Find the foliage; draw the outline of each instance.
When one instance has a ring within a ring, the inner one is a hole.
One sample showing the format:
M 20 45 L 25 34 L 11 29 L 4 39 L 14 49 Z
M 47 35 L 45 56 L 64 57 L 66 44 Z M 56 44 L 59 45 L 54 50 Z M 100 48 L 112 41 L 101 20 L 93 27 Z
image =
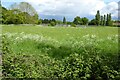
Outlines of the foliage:
M 66 18 L 64 16 L 63 20 L 63 24 L 66 24 Z
M 81 23 L 81 18 L 78 16 L 77 15 L 74 19 L 73 23 L 77 25 L 80 25 Z
M 38 22 L 38 24 L 42 24 L 42 19 L 39 19 Z
M 93 19 L 89 22 L 89 25 L 96 25 L 96 21 L 97 20 Z
M 106 15 L 104 15 L 103 26 L 107 25 L 106 24 Z
M 106 26 L 112 26 L 111 14 L 107 14 Z
M 76 24 L 72 23 L 71 24 L 72 27 L 76 27 Z
M 98 9 L 96 16 L 95 17 L 95 18 L 97 26 L 100 25 L 100 13 Z
M 89 20 L 85 17 L 83 18 L 82 19 L 82 23 L 83 25 L 87 25 L 87 24 Z
M 104 22 L 103 18 L 105 17 L 101 16 L 101 18 L 100 25 L 104 26 Z
M 16 3 L 12 4 L 10 8 L 13 10 L 16 9 L 20 10 L 21 12 L 25 12 L 32 16 L 33 16 L 37 14 L 36 10 L 32 7 L 33 6 L 26 2 L 21 2 L 18 4 Z
M 11 10 L 7 10 L 6 8 L 2 7 L 2 11 L 3 9 L 2 14 L 2 23 L 5 24 L 37 24 L 38 22 L 38 15 L 35 11 L 34 9 L 33 11 L 33 7 L 29 4 L 25 2 L 22 2 L 18 5 L 13 4 Z
M 50 24 L 50 26 L 55 26 L 56 25 L 54 21 L 51 21 Z

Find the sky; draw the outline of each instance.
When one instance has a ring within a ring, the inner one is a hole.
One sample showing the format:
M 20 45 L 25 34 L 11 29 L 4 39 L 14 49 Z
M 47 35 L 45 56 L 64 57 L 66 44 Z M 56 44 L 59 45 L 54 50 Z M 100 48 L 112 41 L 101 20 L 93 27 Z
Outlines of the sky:
M 113 19 L 117 19 L 118 17 L 118 4 L 119 0 L 1 0 L 2 6 L 3 6 L 9 9 L 10 5 L 16 2 L 16 3 L 23 2 L 23 1 L 26 2 L 30 3 L 35 9 L 39 15 L 39 17 L 43 19 L 47 18 L 50 19 L 54 18 L 60 20 L 62 20 L 64 16 L 65 17 L 67 17 L 65 18 L 69 21 L 71 21 L 75 18 L 74 17 L 78 16 L 82 17 L 86 17 L 90 19 L 93 19 L 98 9 L 99 11 L 100 9 L 100 14 L 103 15 L 109 13 L 111 13 Z

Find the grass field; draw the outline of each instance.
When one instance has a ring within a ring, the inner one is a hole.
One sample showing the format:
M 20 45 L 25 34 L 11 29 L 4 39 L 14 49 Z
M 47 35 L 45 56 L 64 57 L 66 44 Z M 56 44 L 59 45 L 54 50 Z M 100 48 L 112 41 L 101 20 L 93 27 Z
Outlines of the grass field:
M 28 77 L 26 78 L 33 77 L 42 77 L 47 78 L 45 77 L 61 78 L 66 77 L 66 79 L 70 78 L 93 79 L 117 79 L 120 77 L 118 61 L 118 28 L 116 27 L 86 27 L 88 28 L 80 27 L 76 28 L 72 27 L 50 27 L 30 26 L 2 26 L 3 44 L 3 48 L 2 48 L 4 53 L 3 58 L 4 69 L 3 73 L 5 77 Z M 83 64 L 84 68 L 83 66 L 79 64 Z M 106 74 L 108 76 L 105 78 Z M 15 58 L 16 62 L 14 60 Z M 95 75 L 95 77 L 92 76 Z
M 97 27 L 93 27 L 83 28 L 85 27 L 81 28 L 67 27 L 56 27 L 58 28 L 52 27 L 47 27 L 31 26 L 3 26 L 3 33 L 7 32 L 14 33 L 19 33 L 23 32 L 27 34 L 36 34 L 41 35 L 45 37 L 50 37 L 57 40 L 65 40 L 71 37 L 78 38 L 76 37 L 81 37 L 88 34 L 91 35 L 95 35 L 101 38 L 105 38 L 112 35 L 118 35 L 118 28 L 114 27 L 101 27 L 95 28 Z

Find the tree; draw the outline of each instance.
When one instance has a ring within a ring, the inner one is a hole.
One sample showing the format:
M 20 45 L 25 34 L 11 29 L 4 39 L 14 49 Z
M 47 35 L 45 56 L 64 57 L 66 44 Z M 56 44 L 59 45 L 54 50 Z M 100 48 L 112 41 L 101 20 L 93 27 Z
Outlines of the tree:
M 103 26 L 107 25 L 106 24 L 106 15 L 104 15 Z
M 20 11 L 19 16 L 21 16 L 24 22 L 24 24 L 38 24 L 38 15 L 34 8 L 28 3 L 26 2 L 22 2 L 18 4 L 16 4 L 16 3 L 12 5 L 11 4 L 11 8 L 10 6 L 11 10 L 19 10 Z
M 38 16 L 39 18 L 38 14 L 35 14 L 33 17 L 36 24 L 38 24 Z
M 59 25 L 64 23 L 60 20 L 56 20 L 56 24 L 60 24 Z
M 33 15 L 37 14 L 36 10 L 32 7 L 33 6 L 26 2 L 22 2 L 18 4 L 16 3 L 12 4 L 10 8 L 13 10 L 13 9 L 17 9 L 23 12 L 26 12 L 30 15 L 35 16 Z
M 108 25 L 111 26 L 112 26 L 112 22 L 111 13 L 107 16 L 109 17 Z
M 97 20 L 93 19 L 89 22 L 89 25 L 96 25 L 96 21 Z
M 66 24 L 66 18 L 64 16 L 63 20 L 63 24 Z
M 87 25 L 87 24 L 89 20 L 85 17 L 83 18 L 82 19 L 82 23 L 83 25 Z
M 50 24 L 50 26 L 55 26 L 57 24 L 53 21 L 51 21 Z
M 97 27 L 98 26 L 100 25 L 100 13 L 98 9 L 96 16 L 95 17 Z
M 76 18 L 75 16 L 73 23 L 77 25 L 79 24 L 79 26 L 82 22 L 81 23 L 81 19 L 78 15 Z
M 39 19 L 38 22 L 38 24 L 42 24 L 42 19 Z
M 0 6 L 0 10 L 1 8 L 0 13 L 1 13 L 0 16 L 0 20 L 1 24 L 5 22 L 6 17 L 7 19 L 7 15 L 6 15 L 8 10 L 4 7 Z
M 108 26 L 109 19 L 109 15 L 107 14 L 106 26 Z
M 43 21 L 42 19 L 42 23 L 47 24 L 51 23 L 50 22 L 48 19 L 44 19 Z
M 104 22 L 103 16 L 101 16 L 100 25 L 104 26 L 103 25 L 103 20 Z
M 7 10 L 6 16 L 8 17 L 5 18 L 5 22 L 3 23 L 8 24 L 20 24 L 24 23 L 22 17 L 23 16 L 20 16 L 17 12 L 16 14 L 16 10 L 9 10 L 8 12 Z
M 106 25 L 108 26 L 112 26 L 113 22 L 112 23 L 111 13 L 109 14 L 107 14 L 107 18 Z

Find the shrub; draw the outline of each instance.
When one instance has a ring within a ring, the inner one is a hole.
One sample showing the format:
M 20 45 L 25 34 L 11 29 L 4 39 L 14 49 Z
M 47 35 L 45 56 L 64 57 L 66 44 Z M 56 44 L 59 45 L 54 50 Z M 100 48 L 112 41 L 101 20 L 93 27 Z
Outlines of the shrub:
M 50 26 L 55 26 L 57 24 L 53 21 L 51 21 L 50 24 Z
M 71 24 L 72 27 L 76 27 L 76 24 L 72 23 Z

